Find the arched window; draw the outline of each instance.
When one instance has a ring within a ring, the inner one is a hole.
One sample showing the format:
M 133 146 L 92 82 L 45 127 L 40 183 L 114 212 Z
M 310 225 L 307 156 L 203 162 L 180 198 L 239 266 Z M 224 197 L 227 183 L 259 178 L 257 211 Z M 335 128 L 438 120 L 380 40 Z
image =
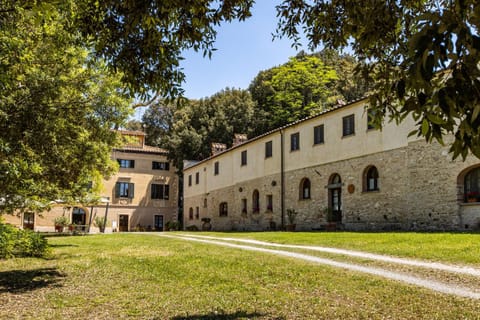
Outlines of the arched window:
M 478 167 L 471 170 L 465 175 L 464 182 L 464 197 L 466 202 L 480 202 L 480 168 Z
M 254 190 L 252 196 L 252 207 L 253 213 L 258 213 L 260 210 L 259 196 L 259 192 L 258 190 Z
M 193 217 L 194 212 L 193 214 L 193 208 L 191 208 L 193 207 L 189 208 L 189 220 L 193 220 L 194 216 Z
M 219 209 L 219 215 L 220 217 L 224 217 L 228 216 L 228 207 L 227 202 L 222 202 L 221 204 L 220 202 Z
M 72 211 L 72 224 L 79 225 L 86 225 L 86 211 L 82 208 L 78 207 L 74 207 Z
M 309 179 L 307 178 L 303 178 L 300 183 L 300 199 L 310 199 L 311 197 L 311 184 Z
M 363 190 L 367 192 L 374 191 L 378 191 L 379 189 L 378 183 L 379 177 L 378 171 L 376 167 L 374 166 L 370 166 L 365 169 L 363 179 Z

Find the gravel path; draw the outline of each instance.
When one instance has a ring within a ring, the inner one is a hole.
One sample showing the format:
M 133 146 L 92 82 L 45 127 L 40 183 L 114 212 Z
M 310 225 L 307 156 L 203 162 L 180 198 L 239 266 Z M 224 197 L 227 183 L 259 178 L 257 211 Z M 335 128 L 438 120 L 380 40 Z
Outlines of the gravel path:
M 341 262 L 330 259 L 318 257 L 302 253 L 259 247 L 259 245 L 279 248 L 300 249 L 304 249 L 344 255 L 381 261 L 396 264 L 400 264 L 443 271 L 471 275 L 471 276 L 480 277 L 480 270 L 474 268 L 419 261 L 402 258 L 398 258 L 364 252 L 341 249 L 313 246 L 288 245 L 244 239 L 215 237 L 194 235 L 178 235 L 158 234 L 160 236 L 221 246 L 244 250 L 260 252 L 289 257 L 339 268 L 360 272 L 406 283 L 439 292 L 474 299 L 480 299 L 480 290 L 475 290 L 457 285 L 449 284 L 413 275 L 401 273 L 385 269 L 365 266 L 358 264 Z M 233 242 L 247 243 L 249 245 L 243 244 L 238 244 Z

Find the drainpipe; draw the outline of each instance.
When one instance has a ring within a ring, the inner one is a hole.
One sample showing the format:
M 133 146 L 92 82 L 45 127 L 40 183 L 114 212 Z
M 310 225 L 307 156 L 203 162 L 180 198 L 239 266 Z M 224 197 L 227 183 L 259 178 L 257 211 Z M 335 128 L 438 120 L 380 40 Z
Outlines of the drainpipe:
M 107 197 L 106 208 L 105 210 L 104 223 L 103 233 L 105 233 L 106 228 L 107 218 L 109 206 L 109 197 Z
M 281 203 L 281 229 L 284 230 L 285 226 L 285 179 L 284 172 L 285 174 L 284 163 L 284 133 L 283 129 L 280 130 L 281 148 L 281 161 L 280 165 L 281 181 L 280 191 Z
M 90 233 L 91 226 L 92 222 L 93 214 L 94 206 L 92 205 L 90 209 L 90 215 L 88 224 L 88 228 L 87 233 Z

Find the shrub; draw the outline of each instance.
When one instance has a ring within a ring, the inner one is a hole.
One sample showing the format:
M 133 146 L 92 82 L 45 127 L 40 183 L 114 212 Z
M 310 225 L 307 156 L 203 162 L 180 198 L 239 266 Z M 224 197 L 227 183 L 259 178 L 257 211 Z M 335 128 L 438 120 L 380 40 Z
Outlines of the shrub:
M 47 240 L 41 234 L 28 230 L 21 230 L 13 226 L 0 221 L 0 259 L 16 257 L 43 257 L 47 256 L 50 250 Z
M 101 232 L 103 232 L 105 227 L 105 217 L 96 216 L 94 220 L 94 225 L 99 228 Z
M 188 231 L 199 231 L 199 228 L 195 225 L 189 225 L 191 226 L 187 226 L 186 229 Z
M 54 224 L 57 226 L 62 226 L 64 227 L 68 225 L 69 224 L 69 220 L 68 219 L 66 216 L 59 216 L 54 219 Z

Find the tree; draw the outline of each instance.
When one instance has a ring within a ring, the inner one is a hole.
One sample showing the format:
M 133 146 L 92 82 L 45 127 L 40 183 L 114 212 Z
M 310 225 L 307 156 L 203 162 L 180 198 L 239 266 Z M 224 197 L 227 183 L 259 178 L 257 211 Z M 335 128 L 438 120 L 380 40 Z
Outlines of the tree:
M 142 123 L 145 129 L 146 135 L 146 143 L 153 146 L 166 146 L 171 132 L 173 119 L 173 115 L 176 110 L 178 101 L 169 102 L 165 100 L 161 100 L 148 108 L 142 117 Z
M 178 67 L 182 51 L 192 48 L 197 51 L 203 51 L 204 56 L 211 56 L 216 32 L 215 27 L 222 22 L 236 19 L 243 20 L 250 16 L 250 9 L 254 0 L 238 0 L 218 1 L 214 0 L 190 1 L 164 0 L 141 1 L 95 0 L 82 0 L 77 2 L 75 25 L 82 33 L 86 39 L 92 39 L 96 55 L 106 59 L 115 70 L 121 70 L 123 74 L 123 81 L 128 85 L 132 92 L 146 96 L 151 92 L 158 93 L 164 97 L 174 97 L 183 91 L 180 86 L 184 79 L 184 75 Z
M 476 0 L 454 0 L 422 1 L 418 0 L 388 1 L 373 0 L 359 5 L 356 1 L 321 0 L 313 2 L 305 0 L 295 1 L 285 0 L 277 9 L 278 22 L 277 37 L 286 36 L 292 39 L 297 46 L 302 32 L 306 35 L 311 49 L 323 44 L 329 48 L 345 48 L 349 45 L 362 64 L 357 70 L 373 84 L 370 105 L 376 116 L 375 122 L 379 126 L 387 115 L 398 122 L 411 115 L 417 122 L 418 128 L 414 133 L 425 137 L 427 141 L 437 140 L 441 142 L 446 134 L 451 134 L 455 137 L 450 150 L 455 158 L 461 155 L 464 159 L 470 150 L 475 156 L 480 157 L 480 38 L 478 34 L 480 26 L 480 8 Z
M 163 103 L 151 108 L 145 114 L 142 120 L 146 127 L 147 143 L 165 148 L 169 151 L 169 157 L 177 168 L 181 171 L 183 167 L 183 160 L 203 160 L 211 155 L 211 142 L 225 143 L 228 147 L 232 145 L 234 133 L 250 133 L 249 127 L 252 120 L 254 104 L 248 91 L 244 90 L 227 88 L 210 97 L 198 100 L 191 100 L 180 103 Z
M 313 56 L 304 55 L 291 58 L 288 62 L 280 66 L 269 69 L 270 70 L 260 72 L 252 82 L 249 88 L 253 98 L 257 102 L 256 117 L 257 124 L 254 126 L 261 131 L 255 131 L 258 134 L 300 119 L 318 112 L 324 109 L 327 105 L 332 104 L 332 91 L 328 88 L 332 82 L 337 79 L 336 72 L 330 66 L 325 66 L 319 58 Z M 260 123 L 263 119 L 267 123 Z
M 319 58 L 324 64 L 333 68 L 336 72 L 338 79 L 330 83 L 329 87 L 332 93 L 331 94 L 330 100 L 334 100 L 336 98 L 348 102 L 357 100 L 363 98 L 367 95 L 369 89 L 369 85 L 363 77 L 355 72 L 355 68 L 358 66 L 358 62 L 356 58 L 349 54 L 341 54 L 339 51 L 331 49 L 324 49 L 312 55 Z
M 123 91 L 119 76 L 107 72 L 105 64 L 89 59 L 87 50 L 78 45 L 78 37 L 65 28 L 62 11 L 49 6 L 33 11 L 15 5 L 14 10 L 0 11 L 0 206 L 0 212 L 12 212 L 17 209 L 24 210 L 41 210 L 52 200 L 74 201 L 88 196 L 90 181 L 100 182 L 101 178 L 112 173 L 116 166 L 110 158 L 111 147 L 116 144 L 117 138 L 111 128 L 122 124 L 129 114 L 130 101 Z

